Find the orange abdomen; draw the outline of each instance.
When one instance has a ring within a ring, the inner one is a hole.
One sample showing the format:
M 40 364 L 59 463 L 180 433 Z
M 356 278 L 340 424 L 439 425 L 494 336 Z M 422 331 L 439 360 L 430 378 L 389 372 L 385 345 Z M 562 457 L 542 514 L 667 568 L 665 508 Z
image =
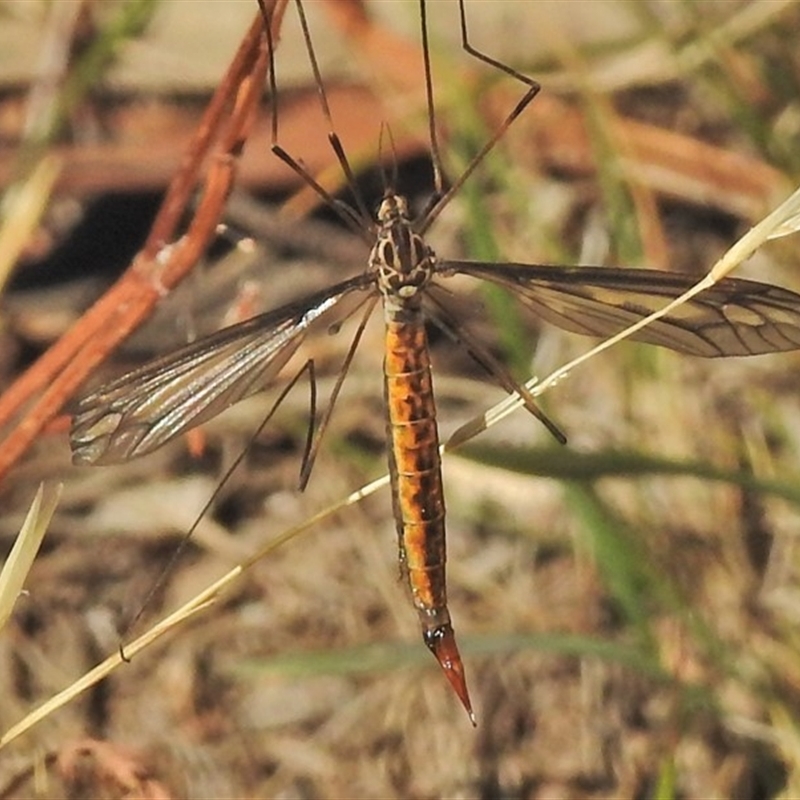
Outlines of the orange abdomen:
M 394 515 L 396 520 L 401 568 L 407 580 L 420 621 L 425 642 L 436 658 L 467 709 L 471 712 L 462 663 L 455 640 L 447 604 L 445 569 L 446 555 L 445 532 L 445 513 L 438 433 L 427 339 L 421 310 L 406 308 L 399 312 L 385 311 L 386 323 L 384 374 L 386 421 Z
M 394 506 L 402 568 L 408 580 L 416 608 L 430 618 L 446 606 L 444 505 L 437 429 L 428 349 L 424 323 L 420 320 L 387 321 L 384 370 L 386 399 L 387 431 Z

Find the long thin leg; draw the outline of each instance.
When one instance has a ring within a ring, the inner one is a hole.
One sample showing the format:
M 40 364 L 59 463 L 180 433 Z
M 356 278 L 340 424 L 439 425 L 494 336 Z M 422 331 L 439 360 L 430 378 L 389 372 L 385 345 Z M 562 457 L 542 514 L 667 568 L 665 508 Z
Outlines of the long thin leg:
M 430 53 L 427 21 L 426 0 L 420 0 L 419 5 L 420 13 L 421 44 L 423 53 L 426 99 L 432 165 L 433 169 L 434 188 L 433 201 L 431 206 L 435 206 L 444 194 L 443 183 L 443 175 L 441 155 L 439 147 L 435 113 L 433 82 Z
M 308 372 L 310 380 L 310 403 L 312 410 L 316 400 L 316 391 L 313 361 L 309 359 L 283 389 L 260 424 L 253 433 L 248 443 L 244 446 L 226 471 L 190 527 L 183 536 L 142 603 L 139 609 L 120 636 L 119 653 L 123 661 L 130 661 L 125 653 L 125 642 L 155 596 L 164 586 L 166 581 L 183 554 L 198 526 L 213 506 L 222 491 L 249 451 L 252 444 L 264 430 L 285 398 L 299 381 L 304 372 Z M 309 443 L 313 434 L 313 427 L 309 434 Z
M 537 95 L 541 87 L 536 81 L 474 47 L 469 41 L 468 30 L 464 0 L 459 0 L 461 38 L 462 48 L 469 54 L 481 61 L 504 72 L 529 87 L 508 115 L 476 155 L 472 159 L 458 179 L 438 199 L 426 213 L 417 227 L 420 233 L 424 233 L 430 226 L 476 168 L 504 135 L 508 128 Z M 426 87 L 432 87 L 429 62 L 426 56 Z M 429 117 L 432 121 L 432 98 L 429 98 Z M 434 163 L 439 159 L 437 143 Z M 433 149 L 436 135 L 432 134 L 431 144 Z M 423 9 L 425 0 L 420 0 Z M 436 127 L 431 123 L 432 130 Z
M 450 338 L 465 348 L 471 357 L 491 375 L 499 385 L 511 394 L 518 394 L 527 410 L 540 421 L 560 444 L 567 444 L 566 436 L 538 405 L 530 391 L 522 384 L 515 380 L 505 367 L 473 336 L 469 332 L 463 324 L 456 323 L 448 309 L 433 293 L 429 292 L 428 297 L 438 310 L 432 317 L 432 322 Z M 457 445 L 451 438 L 448 444 L 451 448 Z
M 304 490 L 308 482 L 319 448 L 322 439 L 330 421 L 337 399 L 367 324 L 378 300 L 377 295 L 367 302 L 367 307 L 347 353 L 330 396 L 325 412 L 316 430 L 313 440 L 309 442 L 301 470 L 300 479 L 300 489 Z
M 278 143 L 278 97 L 273 44 L 270 31 L 269 18 L 264 6 L 264 0 L 258 0 L 262 13 L 265 17 L 267 34 L 269 42 L 270 68 L 269 72 L 270 92 L 273 99 L 273 107 L 271 136 L 272 142 L 271 147 L 273 154 L 297 174 L 351 229 L 362 237 L 367 243 L 372 244 L 373 239 L 371 218 L 356 183 L 354 174 L 338 135 L 335 131 L 326 92 L 313 45 L 302 0 L 295 1 L 307 52 L 319 98 L 321 110 L 328 127 L 328 139 L 345 177 L 346 181 L 356 205 L 356 209 L 334 197 L 323 187 L 305 167 Z

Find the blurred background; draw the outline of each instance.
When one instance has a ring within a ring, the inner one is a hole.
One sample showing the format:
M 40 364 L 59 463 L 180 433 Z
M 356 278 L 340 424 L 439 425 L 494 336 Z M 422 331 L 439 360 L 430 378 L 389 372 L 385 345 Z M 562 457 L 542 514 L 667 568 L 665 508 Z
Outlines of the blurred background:
M 478 721 L 474 731 L 423 644 L 399 568 L 389 489 L 343 509 L 257 560 L 219 601 L 7 746 L 0 761 L 0 796 L 159 797 L 791 797 L 800 793 L 797 531 L 800 434 L 796 354 L 706 361 L 627 342 L 589 361 L 541 398 L 570 441 L 561 448 L 522 410 L 445 459 L 450 603 Z M 745 232 L 798 185 L 800 124 L 797 2 L 467 2 L 471 44 L 541 82 L 543 90 L 446 209 L 427 238 L 442 258 L 649 267 L 701 276 Z M 264 431 L 251 440 L 278 393 L 257 394 L 203 427 L 201 435 L 119 467 L 72 467 L 65 420 L 56 421 L 0 484 L 0 546 L 8 553 L 39 481 L 64 481 L 62 498 L 13 617 L 0 634 L 1 728 L 3 732 L 119 648 L 120 636 L 144 606 L 138 633 L 280 535 L 385 473 L 380 314 L 376 313 L 356 354 L 305 493 L 296 491 L 308 423 L 308 383 L 295 387 Z M 75 323 L 125 269 L 141 245 L 201 115 L 257 10 L 255 1 L 5 2 L 0 3 L 0 179 L 3 184 L 1 382 L 6 388 Z M 267 88 L 218 237 L 191 275 L 89 381 L 92 386 L 212 330 L 307 295 L 365 268 L 366 248 L 269 153 L 274 101 Z M 370 209 L 380 196 L 383 172 L 397 159 L 400 187 L 421 210 L 432 189 L 417 2 L 313 0 L 305 6 L 333 117 Z M 455 179 L 524 93 L 522 84 L 461 51 L 457 2 L 429 2 L 437 123 L 448 182 Z M 546 375 L 593 344 L 534 320 L 508 296 L 453 278 L 462 323 L 521 379 Z M 332 190 L 348 197 L 331 152 L 294 7 L 290 2 L 277 51 L 279 142 Z M 459 345 L 431 330 L 435 386 L 442 438 L 504 397 Z M 305 342 L 286 372 L 314 357 L 321 405 L 329 395 L 356 328 L 349 319 L 339 332 Z M 761 249 L 737 274 L 800 291 L 797 241 L 791 236 Z M 161 584 L 157 584 L 180 542 L 243 447 L 248 451 Z M 16 216 L 26 188 L 37 210 L 23 229 Z

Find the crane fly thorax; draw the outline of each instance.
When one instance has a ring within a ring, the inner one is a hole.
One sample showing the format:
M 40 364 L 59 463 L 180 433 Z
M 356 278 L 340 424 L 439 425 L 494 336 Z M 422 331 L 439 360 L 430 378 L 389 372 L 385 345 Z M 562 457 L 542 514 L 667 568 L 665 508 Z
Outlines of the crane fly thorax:
M 385 299 L 402 305 L 416 297 L 432 277 L 435 261 L 434 253 L 414 229 L 405 199 L 392 193 L 387 193 L 380 206 L 377 216 L 378 224 L 377 239 L 370 255 L 370 267 L 378 273 L 378 286 Z

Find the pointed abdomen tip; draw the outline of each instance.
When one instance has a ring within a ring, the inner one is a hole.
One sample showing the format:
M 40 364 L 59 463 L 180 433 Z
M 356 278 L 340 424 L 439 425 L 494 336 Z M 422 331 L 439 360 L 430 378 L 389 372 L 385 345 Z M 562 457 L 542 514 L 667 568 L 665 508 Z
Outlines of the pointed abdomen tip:
M 424 635 L 426 644 L 436 658 L 446 677 L 465 709 L 474 727 L 477 726 L 476 718 L 471 705 L 463 664 L 451 625 L 447 624 L 430 631 L 425 631 Z

